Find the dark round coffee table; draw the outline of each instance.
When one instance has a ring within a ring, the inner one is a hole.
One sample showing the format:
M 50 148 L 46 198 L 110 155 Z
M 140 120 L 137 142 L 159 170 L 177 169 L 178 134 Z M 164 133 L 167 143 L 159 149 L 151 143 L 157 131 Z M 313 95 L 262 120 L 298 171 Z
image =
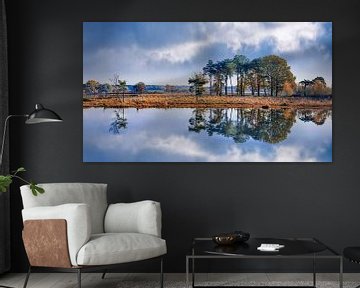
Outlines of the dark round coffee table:
M 316 287 L 316 259 L 335 259 L 339 261 L 339 287 L 343 288 L 343 259 L 341 255 L 320 241 L 314 238 L 280 238 L 250 238 L 247 242 L 234 244 L 235 245 L 218 245 L 213 242 L 211 238 L 195 238 L 190 252 L 186 257 L 186 275 L 187 287 L 200 287 L 202 286 L 195 285 L 195 260 L 206 259 L 222 259 L 226 258 L 253 259 L 308 259 L 312 260 L 313 266 L 313 285 L 308 287 Z M 278 244 L 285 246 L 277 251 L 261 251 L 257 249 L 262 244 Z M 191 263 L 192 275 L 192 285 L 189 286 L 189 277 L 190 265 Z
M 202 243 L 209 246 L 204 251 L 208 253 L 217 253 L 226 255 L 230 254 L 239 255 L 269 255 L 273 254 L 285 256 L 286 255 L 299 255 L 316 253 L 321 252 L 327 249 L 326 246 L 321 243 L 316 242 L 306 239 L 301 240 L 299 239 L 289 239 L 267 238 L 251 238 L 246 242 L 242 243 L 238 243 L 234 245 L 218 245 L 214 243 L 207 242 Z M 277 251 L 261 251 L 257 249 L 262 243 L 273 244 L 278 244 L 285 246 Z

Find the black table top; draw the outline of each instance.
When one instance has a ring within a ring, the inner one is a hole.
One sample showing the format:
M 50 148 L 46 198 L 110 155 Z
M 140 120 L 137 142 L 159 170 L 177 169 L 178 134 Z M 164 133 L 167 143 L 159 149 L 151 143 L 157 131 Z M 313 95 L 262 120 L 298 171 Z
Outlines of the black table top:
M 227 255 L 225 256 L 234 255 L 241 255 L 254 256 L 271 255 L 288 256 L 312 254 L 317 254 L 327 252 L 331 255 L 338 255 L 337 253 L 322 243 L 312 238 L 302 239 L 289 239 L 267 238 L 251 238 L 247 241 L 243 243 L 239 243 L 231 245 L 218 245 L 211 240 L 211 238 L 195 238 L 193 244 L 193 249 L 194 255 Z M 274 252 L 256 250 L 262 243 L 271 244 L 278 244 L 286 246 Z

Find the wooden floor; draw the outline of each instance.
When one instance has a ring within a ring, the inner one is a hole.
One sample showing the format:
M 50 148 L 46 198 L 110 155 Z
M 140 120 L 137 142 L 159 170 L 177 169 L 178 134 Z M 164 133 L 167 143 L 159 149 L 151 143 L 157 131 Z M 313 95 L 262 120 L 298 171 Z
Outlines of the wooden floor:
M 150 273 L 142 274 L 109 273 L 103 281 L 101 278 L 101 273 L 83 273 L 82 278 L 82 288 L 104 287 L 108 288 L 129 287 L 142 287 L 141 283 L 149 283 L 145 287 L 156 287 L 159 280 L 159 274 L 154 274 Z M 197 281 L 201 282 L 222 281 L 226 282 L 227 280 L 236 281 L 249 281 L 259 283 L 259 285 L 263 285 L 268 282 L 273 281 L 281 283 L 283 280 L 284 282 L 294 281 L 294 285 L 305 280 L 311 283 L 312 279 L 312 274 L 302 273 L 297 274 L 289 273 L 246 273 L 236 274 L 224 273 L 220 274 L 216 273 L 210 274 L 198 274 Z M 32 273 L 27 288 L 77 288 L 76 273 Z M 22 288 L 26 274 L 16 274 L 10 273 L 0 276 L 0 285 L 8 286 L 16 288 Z M 185 274 L 165 274 L 165 288 L 180 287 L 185 287 Z M 354 283 L 360 284 L 360 273 L 344 274 L 344 287 L 353 287 Z M 330 287 L 336 287 L 338 282 L 338 274 L 332 273 L 318 273 L 317 278 L 318 282 L 325 281 L 333 281 L 334 285 Z

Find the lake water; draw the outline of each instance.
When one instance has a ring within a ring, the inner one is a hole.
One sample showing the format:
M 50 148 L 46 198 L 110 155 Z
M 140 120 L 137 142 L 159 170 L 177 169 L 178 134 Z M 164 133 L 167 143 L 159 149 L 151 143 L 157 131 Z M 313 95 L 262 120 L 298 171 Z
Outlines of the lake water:
M 83 110 L 83 162 L 90 162 L 332 162 L 332 110 L 246 109 L 190 109 L 186 108 L 164 109 L 144 109 L 138 110 L 134 108 L 121 109 L 107 108 L 92 108 Z

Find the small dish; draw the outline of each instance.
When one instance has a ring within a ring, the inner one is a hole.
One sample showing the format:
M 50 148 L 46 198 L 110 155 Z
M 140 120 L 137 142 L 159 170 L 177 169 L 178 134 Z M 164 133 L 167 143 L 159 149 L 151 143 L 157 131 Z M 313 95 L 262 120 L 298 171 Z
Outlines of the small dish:
M 221 234 L 213 236 L 212 239 L 216 244 L 221 245 L 230 245 L 234 244 L 237 240 L 237 236 L 236 234 L 228 233 L 223 233 L 225 234 Z

